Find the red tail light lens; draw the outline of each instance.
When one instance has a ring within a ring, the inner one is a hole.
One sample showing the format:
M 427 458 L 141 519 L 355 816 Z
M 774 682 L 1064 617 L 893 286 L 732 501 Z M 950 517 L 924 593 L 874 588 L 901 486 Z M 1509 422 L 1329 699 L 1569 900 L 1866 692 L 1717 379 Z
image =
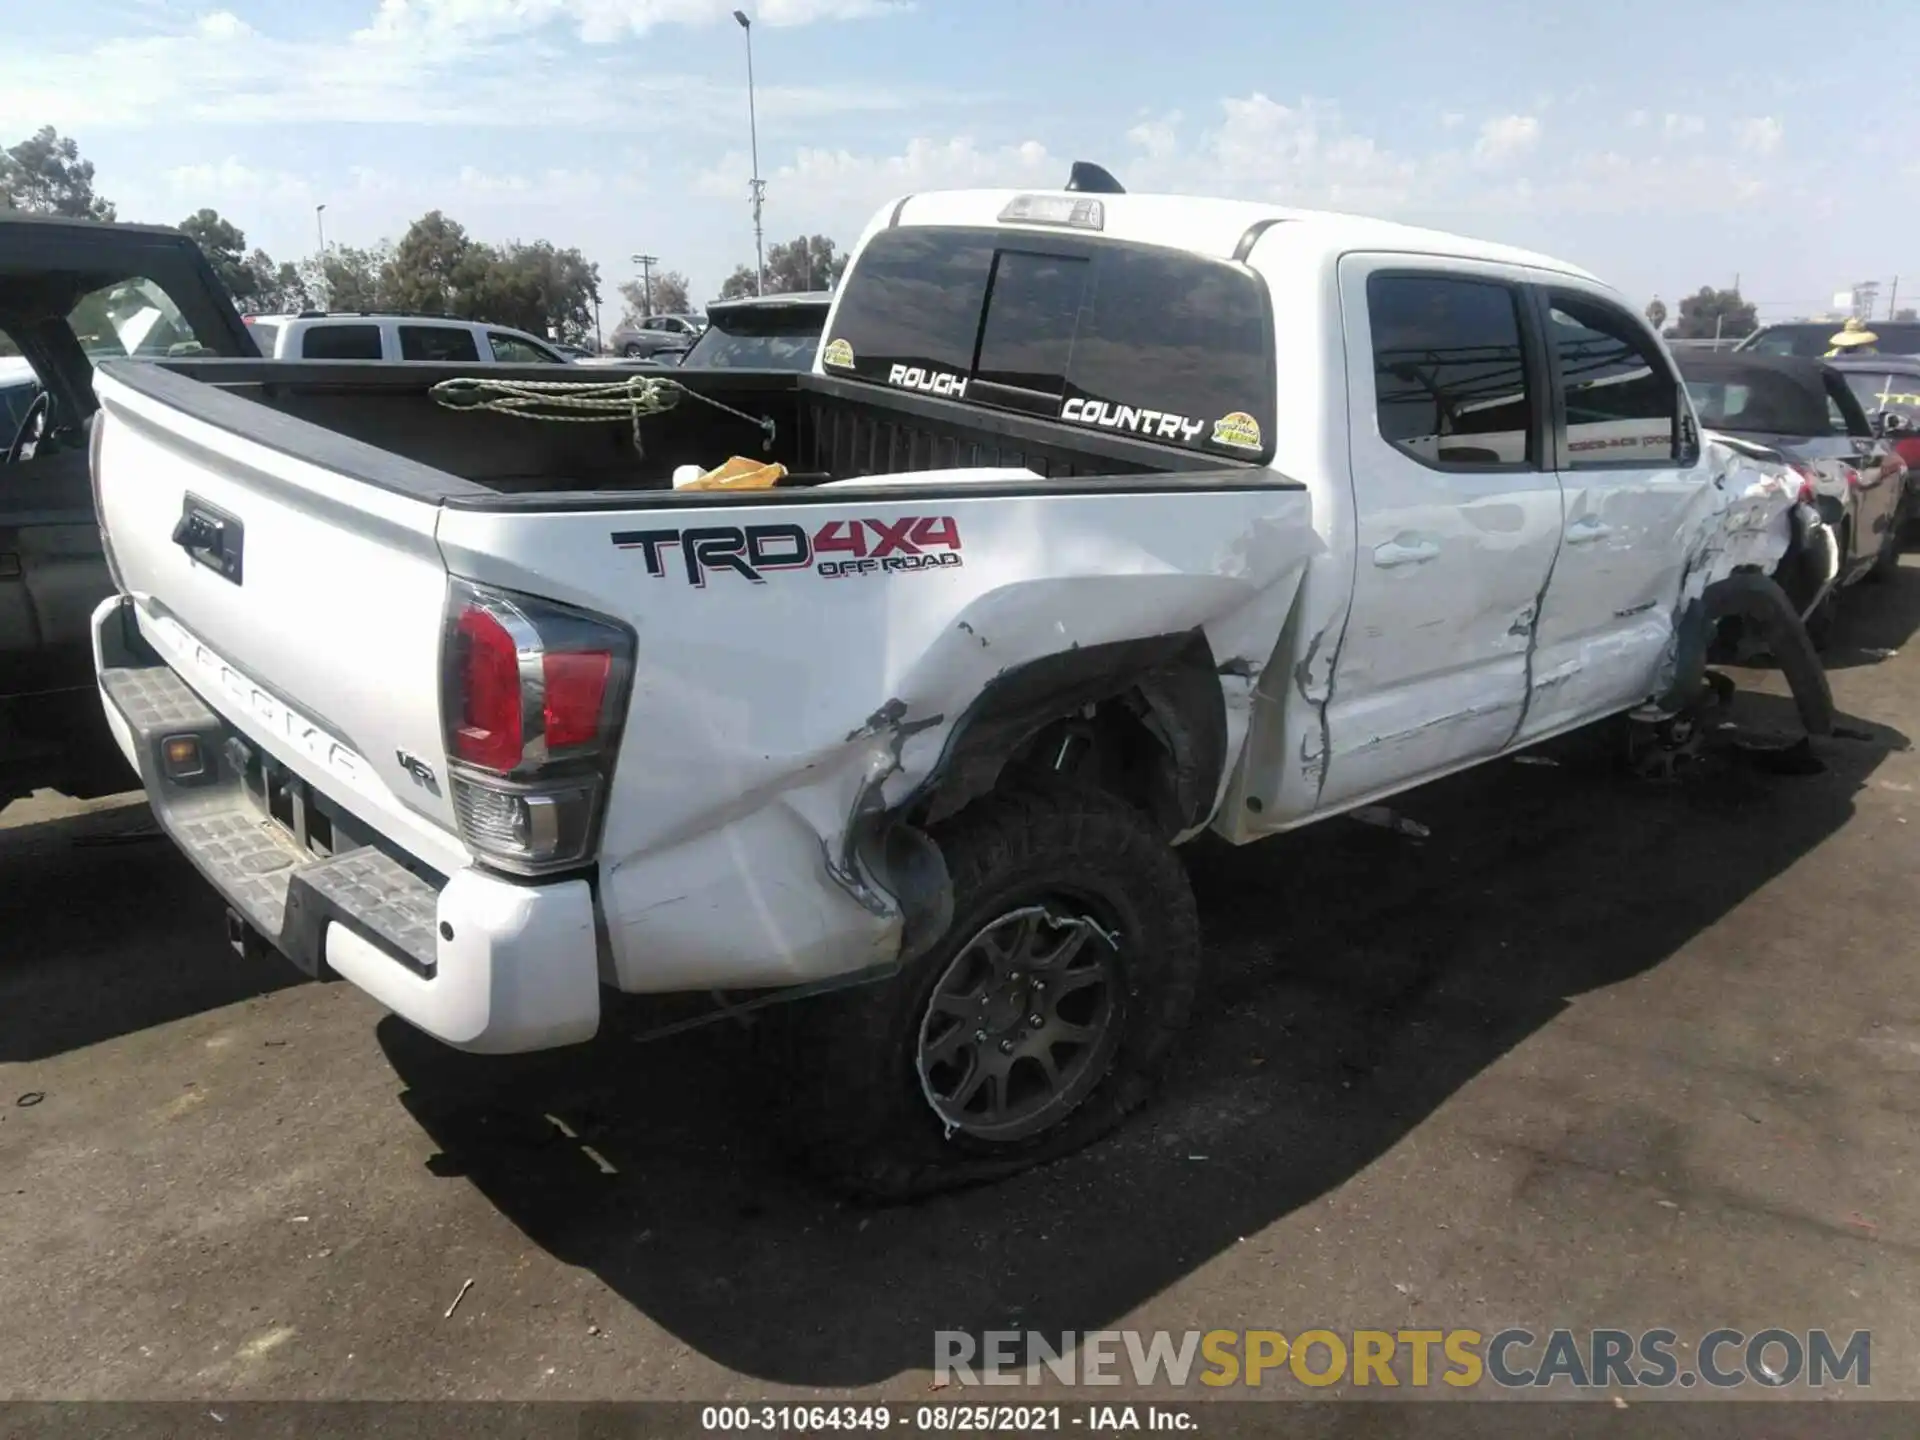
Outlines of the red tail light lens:
M 613 665 L 613 655 L 606 650 L 543 655 L 542 666 L 545 693 L 543 715 L 546 741 L 550 750 L 567 749 L 593 743 L 599 738 L 607 688 Z
M 574 608 L 456 580 L 452 582 L 443 661 L 443 719 L 454 814 L 462 838 L 478 858 L 498 868 L 529 875 L 569 868 L 591 860 L 596 848 L 601 808 L 616 752 L 633 668 L 634 636 L 625 626 Z
M 452 725 L 452 750 L 458 759 L 505 775 L 520 765 L 524 749 L 518 646 L 501 621 L 486 609 L 471 604 L 460 612 L 456 625 L 453 666 L 458 702 Z

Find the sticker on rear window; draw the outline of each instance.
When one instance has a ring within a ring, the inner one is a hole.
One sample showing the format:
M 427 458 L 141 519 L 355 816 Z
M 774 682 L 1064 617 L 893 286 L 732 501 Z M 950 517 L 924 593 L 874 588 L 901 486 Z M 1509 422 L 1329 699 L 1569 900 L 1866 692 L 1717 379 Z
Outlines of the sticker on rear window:
M 833 339 L 822 351 L 822 360 L 824 365 L 837 368 L 852 369 L 855 364 L 854 352 L 850 344 L 844 339 Z
M 964 398 L 968 382 L 964 376 L 917 366 L 895 364 L 889 368 L 888 383 L 895 386 L 955 399 Z
M 1205 426 L 1203 422 L 1176 413 L 1077 397 L 1064 401 L 1059 416 L 1064 421 L 1151 437 L 1191 442 Z
M 1262 435 L 1259 423 L 1253 416 L 1245 412 L 1232 412 L 1215 421 L 1212 436 L 1214 443 L 1236 448 L 1257 451 L 1262 448 Z

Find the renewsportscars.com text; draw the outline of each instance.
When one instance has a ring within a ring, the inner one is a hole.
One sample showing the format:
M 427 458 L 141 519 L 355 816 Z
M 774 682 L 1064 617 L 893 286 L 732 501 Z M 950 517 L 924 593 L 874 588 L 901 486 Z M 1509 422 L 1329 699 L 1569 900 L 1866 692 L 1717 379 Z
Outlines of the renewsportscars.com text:
M 1515 1327 L 1488 1334 L 1470 1329 L 1248 1331 L 1099 1331 L 1048 1335 L 1030 1331 L 935 1332 L 934 1383 L 1001 1386 L 1028 1384 L 1245 1387 L 1297 1385 L 1318 1388 L 1344 1383 L 1359 1387 L 1471 1387 L 1604 1389 L 1623 1388 L 1866 1387 L 1871 1384 L 1871 1333 L 1723 1328 L 1684 1338 L 1673 1330 L 1554 1329 L 1541 1332 Z

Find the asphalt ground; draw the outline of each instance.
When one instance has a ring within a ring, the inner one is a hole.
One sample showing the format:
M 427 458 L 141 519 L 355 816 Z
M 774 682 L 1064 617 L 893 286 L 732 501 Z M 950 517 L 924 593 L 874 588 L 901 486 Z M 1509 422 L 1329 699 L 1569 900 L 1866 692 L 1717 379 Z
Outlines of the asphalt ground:
M 424 1039 L 348 986 L 303 984 L 288 966 L 239 959 L 222 942 L 221 907 L 136 803 L 21 802 L 0 824 L 0 1398 L 682 1399 L 932 1396 L 935 1331 L 1254 1330 L 1671 1328 L 1686 1347 L 1714 1328 L 1871 1331 L 1873 1396 L 1920 1399 L 1920 1004 L 1915 982 L 1920 688 L 1920 565 L 1890 583 L 1850 594 L 1828 661 L 1846 734 L 1817 745 L 1817 774 L 1723 744 L 1672 784 L 1627 777 L 1594 738 L 1430 786 L 1395 803 L 1426 837 L 1344 820 L 1238 851 L 1208 842 L 1188 852 L 1211 954 L 1210 987 L 1162 1097 L 1116 1137 L 1043 1172 L 900 1209 L 845 1207 L 788 1167 L 765 1113 L 769 1077 L 751 1031 L 725 1027 L 639 1044 L 646 1015 L 621 1013 L 590 1047 L 512 1060 L 462 1056 Z M 1776 674 L 1738 669 L 1737 734 L 1758 743 L 1794 724 Z M 1259 1394 L 1308 1394 L 1281 1368 Z

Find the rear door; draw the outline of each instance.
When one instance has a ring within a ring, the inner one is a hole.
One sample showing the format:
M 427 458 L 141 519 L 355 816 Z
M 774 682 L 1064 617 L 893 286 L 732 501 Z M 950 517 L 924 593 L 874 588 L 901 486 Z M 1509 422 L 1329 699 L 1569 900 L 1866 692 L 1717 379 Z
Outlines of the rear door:
M 1496 268 L 1451 260 L 1410 268 L 1406 256 L 1353 255 L 1340 261 L 1339 280 L 1346 345 L 1351 465 L 1358 542 L 1351 615 L 1339 650 L 1328 708 L 1329 760 L 1322 804 L 1344 804 L 1498 753 L 1520 724 L 1528 693 L 1528 661 L 1537 604 L 1552 567 L 1561 531 L 1560 485 L 1545 455 L 1545 374 L 1534 333 L 1536 322 L 1524 284 Z
M 143 636 L 188 683 L 275 759 L 442 869 L 462 863 L 446 788 L 438 688 L 446 577 L 434 540 L 438 492 L 450 478 L 163 369 L 121 361 L 103 365 L 96 382 L 103 413 L 96 465 L 102 518 L 122 589 L 134 602 Z
M 1538 293 L 1552 376 L 1556 450 L 1565 505 L 1565 525 L 1557 562 L 1541 608 L 1527 717 L 1517 738 L 1524 741 L 1611 713 L 1651 695 L 1673 629 L 1674 613 L 1692 532 L 1688 519 L 1701 511 L 1710 481 L 1684 388 L 1651 330 L 1621 305 L 1599 294 L 1575 288 L 1551 288 Z

